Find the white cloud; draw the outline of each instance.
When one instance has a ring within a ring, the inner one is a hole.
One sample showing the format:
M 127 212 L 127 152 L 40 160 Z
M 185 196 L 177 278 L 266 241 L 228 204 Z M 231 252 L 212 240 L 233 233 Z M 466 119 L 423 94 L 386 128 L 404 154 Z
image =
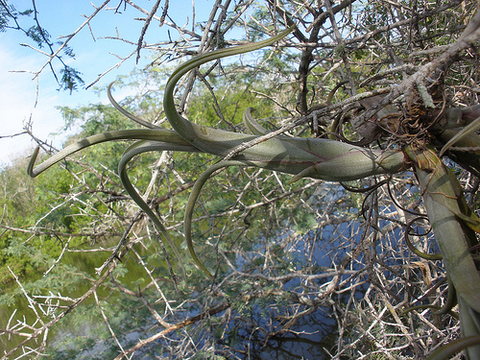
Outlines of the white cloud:
M 28 156 L 33 149 L 35 144 L 27 134 L 13 137 L 5 137 L 23 132 L 26 123 L 31 122 L 34 135 L 44 141 L 53 142 L 54 146 L 59 147 L 65 138 L 52 137 L 51 134 L 59 131 L 64 123 L 60 113 L 55 107 L 60 106 L 76 107 L 93 102 L 107 102 L 106 97 L 102 99 L 98 98 L 93 92 L 82 89 L 75 91 L 70 95 L 68 91 L 57 91 L 58 85 L 48 67 L 41 73 L 38 80 L 33 80 L 34 72 L 41 68 L 46 58 L 32 51 L 27 52 L 16 43 L 8 38 L 7 34 L 2 34 L 0 38 L 3 43 L 8 42 L 13 44 L 0 52 L 0 110 L 0 162 L 0 166 L 10 163 L 13 159 L 23 156 Z
M 39 64 L 34 57 L 20 57 L 13 51 L 9 50 L 5 50 L 0 53 L 0 109 L 2 109 L 0 116 L 0 135 L 4 136 L 16 134 L 22 132 L 25 124 L 31 117 L 34 121 L 40 112 L 48 111 L 45 107 L 45 103 L 39 107 L 35 108 L 36 90 L 36 82 L 32 80 L 32 74 L 26 73 L 10 72 L 13 70 L 26 70 L 38 68 Z M 0 163 L 5 163 L 27 151 L 31 145 L 30 139 L 27 135 L 23 135 L 12 138 L 4 138 L 0 139 Z M 51 117 L 51 121 L 55 122 L 54 117 Z

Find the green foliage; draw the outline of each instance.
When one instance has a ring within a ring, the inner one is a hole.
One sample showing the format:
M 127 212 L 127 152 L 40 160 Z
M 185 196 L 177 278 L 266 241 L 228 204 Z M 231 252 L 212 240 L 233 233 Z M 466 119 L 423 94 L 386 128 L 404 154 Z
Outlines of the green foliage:
M 42 28 L 37 25 L 31 27 L 26 31 L 26 35 L 36 42 L 39 48 L 43 48 L 45 42 L 49 40 L 50 39 L 50 35 L 46 30 Z
M 33 10 L 29 9 L 22 11 L 17 11 L 14 5 L 10 4 L 5 0 L 0 3 L 0 32 L 4 32 L 8 29 L 16 29 L 11 24 L 12 19 L 15 23 L 19 16 L 28 16 L 32 14 Z M 17 30 L 18 28 L 18 22 L 17 24 Z
M 51 36 L 47 30 L 40 23 L 38 13 L 34 4 L 34 10 L 30 9 L 19 11 L 12 5 L 8 3 L 8 0 L 4 0 L 0 2 L 0 33 L 9 30 L 14 30 L 23 32 L 25 36 L 34 42 L 39 49 L 46 47 L 50 50 L 52 56 L 54 53 L 54 45 L 51 40 Z M 84 83 L 80 72 L 74 68 L 69 66 L 63 61 L 62 56 L 56 54 L 55 58 L 61 63 L 60 78 L 58 78 L 55 69 L 51 67 L 52 73 L 60 86 L 60 90 L 69 90 L 71 93 Z M 70 58 L 74 58 L 73 50 L 69 46 L 64 46 L 62 50 L 63 54 Z M 33 17 L 33 24 L 28 28 L 20 23 L 24 20 L 29 21 Z
M 79 85 L 83 85 L 85 83 L 81 77 L 81 73 L 77 70 L 69 66 L 65 65 L 60 71 L 61 75 L 60 80 L 60 90 L 69 90 L 71 95 L 73 90 L 77 90 Z M 70 56 L 74 56 L 70 49 L 67 53 Z
M 231 130 L 232 126 L 235 127 L 242 122 L 242 115 L 247 107 L 262 109 L 262 116 L 270 118 L 273 114 L 272 103 L 257 96 L 252 92 L 247 89 L 243 90 L 241 84 L 239 89 L 230 85 L 218 83 L 217 85 L 219 94 L 223 94 L 221 98 L 217 98 L 212 101 L 212 96 L 206 89 L 196 90 L 196 96 L 197 100 L 191 104 L 188 109 L 188 116 L 193 119 L 199 118 L 209 126 Z M 243 79 L 240 79 L 240 85 Z
M 112 193 L 122 194 L 116 176 L 117 159 L 126 147 L 124 143 L 107 143 L 99 146 L 84 154 L 82 162 L 68 162 L 63 166 L 56 166 L 43 176 L 33 181 L 25 174 L 26 161 L 20 161 L 2 171 L 0 175 L 3 187 L 0 197 L 0 205 L 4 210 L 4 223 L 15 229 L 32 229 L 31 233 L 13 232 L 9 231 L 3 234 L 0 240 L 0 282 L 4 284 L 12 284 L 13 279 L 7 267 L 8 265 L 19 278 L 31 278 L 36 272 L 46 270 L 59 255 L 65 243 L 53 233 L 78 233 L 92 227 L 92 215 L 100 218 L 118 207 L 114 203 L 109 205 L 105 202 Z M 81 137 L 107 130 L 119 129 L 133 126 L 113 109 L 99 104 L 77 109 L 61 108 L 66 123 L 65 130 L 80 120 L 84 122 Z M 72 173 L 92 168 L 93 166 L 100 170 L 96 174 L 86 170 L 81 178 L 72 177 Z M 82 237 L 75 237 L 69 246 L 79 246 L 87 240 Z M 140 160 L 140 165 L 153 161 L 151 157 L 146 156 Z M 47 232 L 44 235 L 33 237 L 34 229 Z M 91 192 L 84 188 L 85 183 L 89 184 Z M 71 193 L 76 193 L 75 198 L 71 198 Z M 68 280 L 63 279 L 64 284 L 69 284 Z M 98 192 L 99 196 L 91 196 Z M 52 230 L 52 235 L 47 234 Z M 58 287 L 52 283 L 52 287 Z

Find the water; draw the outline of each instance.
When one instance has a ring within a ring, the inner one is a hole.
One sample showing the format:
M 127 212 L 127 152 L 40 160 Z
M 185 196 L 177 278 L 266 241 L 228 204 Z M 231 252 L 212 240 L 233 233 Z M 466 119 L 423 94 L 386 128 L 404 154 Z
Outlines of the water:
M 227 349 L 240 358 L 259 359 L 330 359 L 328 352 L 336 346 L 336 322 L 330 311 L 330 306 L 319 307 L 307 315 L 299 318 L 285 333 L 277 333 L 285 323 L 285 315 L 292 315 L 291 302 L 286 298 L 284 305 L 275 297 L 251 301 L 244 310 L 234 303 L 231 319 L 228 323 L 221 323 L 220 328 L 201 328 L 206 325 L 202 321 L 196 329 L 194 324 L 191 330 L 201 339 L 197 345 L 201 349 L 202 340 L 212 341 L 211 330 L 224 334 L 215 338 L 216 348 L 219 354 Z M 95 358 L 110 359 L 119 351 L 112 339 L 105 335 L 103 319 L 97 315 L 85 316 L 89 312 L 93 313 L 98 309 L 92 297 L 67 316 L 66 320 L 54 327 L 50 337 L 49 345 L 57 349 L 56 358 L 89 359 Z M 357 233 L 356 228 L 352 229 L 351 224 L 344 223 L 336 227 L 328 226 L 307 233 L 299 240 L 294 241 L 295 246 L 285 248 L 292 262 L 300 270 L 303 264 L 315 265 L 320 268 L 331 266 L 332 259 L 330 254 L 335 250 L 334 262 L 338 262 L 345 254 L 345 250 L 338 250 L 340 244 L 330 240 L 334 235 L 340 233 Z M 99 290 L 98 295 L 121 308 L 126 307 L 133 310 L 131 314 L 118 313 L 118 321 L 128 325 L 132 322 L 132 331 L 125 327 L 120 340 L 124 348 L 134 345 L 138 339 L 144 339 L 160 331 L 154 319 L 148 311 L 140 311 L 142 303 L 127 303 L 122 295 L 105 288 Z M 95 253 L 67 253 L 62 261 L 65 265 L 73 265 L 90 277 L 97 278 L 93 270 L 103 264 L 110 252 Z M 149 282 L 144 270 L 138 263 L 136 257 L 132 254 L 122 259 L 122 265 L 127 271 L 121 282 L 130 287 L 136 283 L 139 289 Z M 167 355 L 162 353 L 170 345 L 168 340 L 159 340 L 137 353 L 135 359 L 154 359 L 158 356 Z M 24 297 L 19 297 L 14 306 L 18 309 L 15 319 L 25 316 L 30 322 L 34 319 Z M 302 285 L 298 278 L 282 284 L 283 293 L 294 292 L 301 293 Z M 91 285 L 87 282 L 71 288 L 67 295 L 74 297 L 84 293 Z M 201 310 L 193 307 L 183 314 L 177 311 L 176 318 L 196 316 Z M 3 315 L 11 312 L 12 307 L 7 308 L 3 307 L 0 311 L 2 315 L 1 326 L 4 327 L 7 319 Z M 11 343 L 6 344 L 3 336 L 0 345 L 0 350 L 13 347 Z M 318 287 L 329 280 L 314 280 Z M 298 312 L 304 311 L 308 307 L 298 305 Z M 180 341 L 182 335 L 168 335 Z M 242 265 L 246 259 L 238 258 L 237 264 Z M 358 234 L 350 241 L 359 242 Z M 146 254 L 148 249 L 136 249 Z M 284 237 L 280 236 L 276 240 L 281 243 Z M 267 328 L 268 332 L 256 331 Z M 110 246 L 115 244 L 117 240 L 112 240 Z M 141 320 L 134 323 L 135 316 Z M 215 314 L 216 318 L 225 314 Z M 109 319 L 116 318 L 110 314 Z

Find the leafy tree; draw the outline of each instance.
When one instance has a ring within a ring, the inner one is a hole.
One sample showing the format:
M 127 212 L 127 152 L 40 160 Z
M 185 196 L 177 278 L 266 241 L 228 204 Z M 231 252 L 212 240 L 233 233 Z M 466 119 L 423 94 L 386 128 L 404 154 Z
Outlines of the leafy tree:
M 6 0 L 0 1 L 0 32 L 9 31 L 21 31 L 30 41 L 31 39 L 40 50 L 46 48 L 49 50 L 51 57 L 48 63 L 52 73 L 62 90 L 69 90 L 71 94 L 73 90 L 77 90 L 79 85 L 83 85 L 84 83 L 80 72 L 66 63 L 63 56 L 70 59 L 75 58 L 73 49 L 69 47 L 65 41 L 60 41 L 56 44 L 51 40 L 51 36 L 46 29 L 41 24 L 39 14 L 36 5 L 36 1 L 32 0 L 32 9 L 27 9 L 20 11 Z M 58 76 L 57 71 L 52 63 L 53 58 L 57 60 L 61 63 L 60 76 Z M 60 45 L 60 49 L 56 52 L 55 45 Z
M 32 176 L 67 158 L 64 168 L 52 167 L 31 187 L 41 205 L 22 219 L 24 197 L 11 196 L 13 185 L 5 186 L 4 201 L 10 219 L 20 219 L 15 227 L 3 222 L 4 240 L 29 230 L 35 240 L 22 243 L 22 252 L 5 240 L 5 262 L 36 249 L 44 258 L 49 254 L 49 242 L 42 238 L 47 232 L 62 240 L 47 277 L 32 282 L 16 277 L 17 286 L 36 312 L 34 318 L 4 324 L 4 335 L 16 338 L 7 355 L 21 356 L 41 334 L 66 325 L 64 318 L 79 324 L 71 342 L 61 332 L 36 346 L 36 353 L 46 351 L 54 358 L 120 358 L 128 356 L 178 358 L 238 358 L 325 357 L 337 359 L 360 358 L 446 358 L 463 349 L 465 358 L 477 359 L 479 350 L 478 234 L 480 221 L 475 213 L 480 166 L 478 162 L 477 47 L 480 36 L 480 20 L 474 2 L 358 2 L 347 0 L 335 4 L 331 2 L 225 2 L 215 5 L 210 21 L 193 24 L 192 30 L 178 26 L 168 18 L 168 1 L 158 18 L 159 0 L 149 12 L 130 1 L 124 2 L 147 15 L 138 44 L 139 53 L 146 32 L 154 20 L 180 32 L 180 41 L 168 43 L 149 70 L 133 76 L 132 82 L 146 91 L 114 108 L 95 105 L 80 109 L 61 109 L 70 123 L 86 119 L 80 139 L 33 169 L 36 152 L 27 168 Z M 81 271 L 68 263 L 67 252 L 101 253 L 100 261 Z M 197 57 L 179 67 L 167 82 L 161 75 L 164 61 L 191 55 L 194 43 Z M 245 29 L 248 40 L 264 40 L 261 44 L 238 47 L 233 35 Z M 66 295 L 80 280 L 88 285 L 78 294 Z M 122 153 L 125 146 L 111 139 L 140 139 Z M 139 130 L 124 122 L 121 113 L 148 130 Z M 163 90 L 163 106 L 149 87 Z M 99 142 L 93 148 L 71 157 L 79 148 Z M 93 328 L 93 336 L 84 337 L 83 328 Z M 39 266 L 34 257 L 27 258 L 31 267 Z M 224 59 L 234 53 L 246 53 L 239 58 Z M 303 345 L 290 348 L 292 337 Z M 261 54 L 248 52 L 269 45 Z M 274 347 L 282 341 L 281 352 Z

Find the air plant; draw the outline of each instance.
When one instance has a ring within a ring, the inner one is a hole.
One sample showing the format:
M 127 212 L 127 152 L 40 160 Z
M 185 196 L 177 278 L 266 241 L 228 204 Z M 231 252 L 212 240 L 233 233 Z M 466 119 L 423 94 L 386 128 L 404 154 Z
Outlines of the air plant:
M 165 88 L 163 104 L 165 114 L 173 130 L 164 129 L 140 119 L 122 108 L 112 97 L 109 86 L 108 93 L 112 104 L 125 115 L 146 129 L 113 131 L 91 136 L 67 147 L 34 168 L 38 149 L 33 154 L 27 170 L 30 177 L 35 177 L 56 163 L 73 153 L 92 145 L 111 140 L 138 140 L 127 148 L 119 162 L 118 172 L 124 188 L 138 205 L 149 217 L 163 236 L 162 240 L 171 247 L 180 263 L 180 253 L 162 222 L 135 189 L 128 176 L 127 165 L 134 156 L 147 152 L 170 150 L 213 154 L 220 160 L 204 172 L 198 179 L 192 190 L 185 210 L 184 233 L 187 246 L 196 265 L 209 277 L 214 277 L 196 254 L 192 240 L 191 225 L 194 207 L 203 185 L 217 170 L 229 166 L 253 166 L 294 175 L 293 180 L 306 177 L 338 182 L 355 180 L 374 175 L 391 174 L 406 170 L 412 165 L 420 184 L 427 212 L 443 257 L 451 290 L 456 292 L 456 297 L 460 306 L 462 330 L 466 340 L 462 343 L 455 343 L 433 355 L 432 359 L 446 358 L 450 350 L 468 346 L 467 355 L 472 359 L 480 359 L 480 346 L 470 346 L 480 341 L 480 278 L 471 249 L 478 244 L 475 233 L 480 231 L 480 220 L 467 205 L 460 185 L 454 174 L 446 167 L 432 147 L 425 143 L 417 142 L 392 150 L 369 149 L 330 139 L 292 137 L 281 135 L 262 141 L 261 136 L 268 132 L 252 117 L 252 109 L 247 109 L 244 115 L 244 123 L 250 134 L 226 131 L 195 124 L 183 117 L 177 112 L 174 100 L 174 91 L 179 80 L 191 70 L 209 61 L 252 51 L 274 44 L 289 34 L 294 28 L 290 28 L 267 40 L 214 51 L 194 58 L 179 66 L 170 77 Z M 445 149 L 466 136 L 460 133 Z M 472 125 L 467 134 L 472 136 L 472 129 L 478 125 Z M 254 144 L 249 147 L 242 147 L 245 143 Z
M 290 28 L 273 37 L 262 41 L 219 50 L 196 57 L 178 67 L 169 78 L 165 89 L 163 105 L 166 116 L 174 130 L 162 129 L 124 110 L 113 98 L 108 88 L 110 101 L 120 112 L 139 124 L 149 128 L 113 131 L 91 136 L 70 145 L 38 166 L 34 167 L 39 149 L 37 148 L 31 158 L 27 171 L 31 177 L 35 177 L 64 158 L 86 147 L 103 142 L 117 140 L 139 140 L 126 149 L 119 162 L 118 173 L 125 189 L 131 197 L 150 218 L 163 236 L 163 241 L 170 246 L 179 261 L 180 256 L 177 248 L 160 220 L 137 192 L 129 180 L 127 172 L 127 164 L 135 156 L 144 152 L 165 150 L 208 153 L 223 158 L 243 144 L 255 140 L 264 129 L 251 117 L 251 109 L 247 109 L 244 119 L 246 127 L 257 134 L 248 134 L 225 131 L 194 124 L 177 113 L 174 101 L 174 92 L 177 82 L 189 71 L 209 61 L 256 50 L 274 44 L 290 33 L 294 28 Z M 398 172 L 405 167 L 404 154 L 398 150 L 372 150 L 329 139 L 305 138 L 279 136 L 259 143 L 245 150 L 225 161 L 220 161 L 205 171 L 198 181 L 187 204 L 185 219 L 185 235 L 188 248 L 195 262 L 208 276 L 213 277 L 196 255 L 190 235 L 191 216 L 196 198 L 201 187 L 214 171 L 220 168 L 233 165 L 244 166 L 253 166 L 295 175 L 295 180 L 305 176 L 330 181 L 347 181 L 361 179 L 372 175 L 391 174 Z

